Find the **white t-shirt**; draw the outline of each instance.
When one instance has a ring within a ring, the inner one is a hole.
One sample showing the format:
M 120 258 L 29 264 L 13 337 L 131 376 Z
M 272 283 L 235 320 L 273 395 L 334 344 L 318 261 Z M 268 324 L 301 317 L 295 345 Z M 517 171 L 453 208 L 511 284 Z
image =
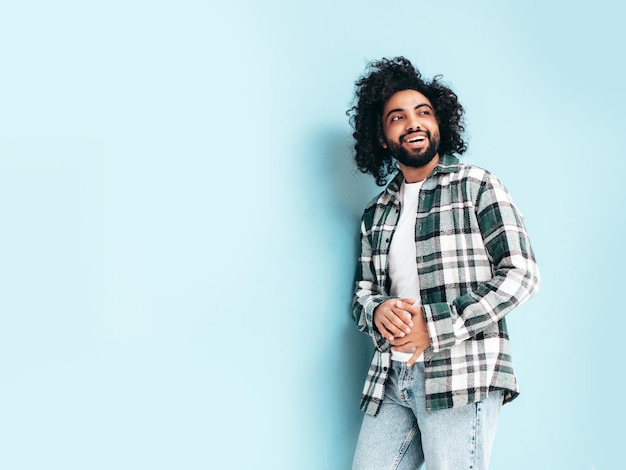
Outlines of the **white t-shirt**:
M 421 305 L 420 298 L 420 289 L 417 271 L 415 234 L 416 226 L 416 216 L 420 190 L 424 181 L 415 183 L 409 183 L 403 182 L 400 189 L 401 211 L 398 223 L 391 242 L 388 257 L 389 274 L 391 281 L 391 287 L 390 294 L 396 297 L 416 299 L 415 305 Z M 407 362 L 413 353 L 392 351 L 392 360 Z M 423 353 L 418 360 L 423 362 Z

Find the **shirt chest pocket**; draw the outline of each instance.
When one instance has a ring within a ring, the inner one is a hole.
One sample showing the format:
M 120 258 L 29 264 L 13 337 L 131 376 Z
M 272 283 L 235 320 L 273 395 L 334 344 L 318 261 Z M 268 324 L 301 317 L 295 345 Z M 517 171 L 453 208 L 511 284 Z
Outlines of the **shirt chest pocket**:
M 445 291 L 449 294 L 458 295 L 491 278 L 492 268 L 484 243 L 473 204 L 469 201 L 448 204 L 432 209 L 427 213 L 418 214 L 416 222 L 417 236 L 416 254 L 420 279 L 424 284 L 423 288 L 440 292 Z

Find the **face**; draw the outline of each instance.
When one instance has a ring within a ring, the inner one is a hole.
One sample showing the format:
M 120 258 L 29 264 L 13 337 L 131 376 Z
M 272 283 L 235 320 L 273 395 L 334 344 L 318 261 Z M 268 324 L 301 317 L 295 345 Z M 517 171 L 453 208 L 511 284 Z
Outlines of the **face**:
M 383 147 L 388 149 L 399 163 L 408 167 L 419 168 L 425 166 L 437 156 L 440 142 L 439 128 L 432 104 L 424 95 L 414 90 L 403 90 L 392 95 L 383 108 L 382 123 L 384 138 Z

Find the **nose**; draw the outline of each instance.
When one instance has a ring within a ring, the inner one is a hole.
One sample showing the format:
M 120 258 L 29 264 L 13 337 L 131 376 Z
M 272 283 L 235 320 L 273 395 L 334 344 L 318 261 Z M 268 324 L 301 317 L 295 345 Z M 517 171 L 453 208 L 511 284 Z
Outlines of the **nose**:
M 421 129 L 419 120 L 417 116 L 413 115 L 408 119 L 406 121 L 407 125 L 406 129 L 413 132 L 417 131 Z

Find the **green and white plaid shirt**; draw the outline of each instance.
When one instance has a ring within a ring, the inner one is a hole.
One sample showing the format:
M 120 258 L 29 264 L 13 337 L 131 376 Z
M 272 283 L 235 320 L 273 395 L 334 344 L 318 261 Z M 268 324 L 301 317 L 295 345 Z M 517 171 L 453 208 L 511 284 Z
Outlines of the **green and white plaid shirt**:
M 512 364 L 508 335 L 504 317 L 509 311 L 529 298 L 538 289 L 540 280 L 539 272 L 522 217 L 502 183 L 492 174 L 477 167 L 460 163 L 454 156 L 444 156 L 422 186 L 417 212 L 415 237 L 420 294 L 431 344 L 424 354 L 426 381 L 426 409 L 433 410 L 457 407 L 483 400 L 490 390 L 503 389 L 506 403 L 520 394 Z M 399 172 L 382 193 L 369 203 L 364 212 L 361 225 L 361 253 L 359 259 L 353 307 L 353 317 L 360 331 L 367 333 L 374 342 L 375 350 L 362 395 L 361 410 L 376 416 L 384 396 L 384 388 L 391 361 L 390 345 L 373 324 L 373 312 L 378 305 L 389 298 L 390 286 L 387 263 L 390 243 L 400 214 L 399 190 L 404 176 Z

